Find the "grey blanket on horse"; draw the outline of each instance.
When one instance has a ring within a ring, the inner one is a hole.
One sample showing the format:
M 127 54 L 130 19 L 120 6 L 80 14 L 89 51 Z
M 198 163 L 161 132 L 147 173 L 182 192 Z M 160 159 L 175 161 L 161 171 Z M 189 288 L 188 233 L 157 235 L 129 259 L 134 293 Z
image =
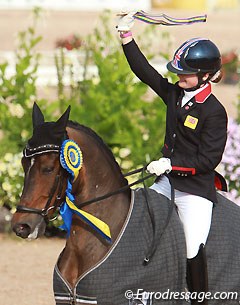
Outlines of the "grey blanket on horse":
M 213 215 L 210 233 L 208 237 L 206 249 L 207 255 L 209 279 L 209 290 L 212 294 L 213 299 L 209 301 L 209 305 L 218 305 L 222 304 L 233 305 L 240 304 L 240 207 L 223 196 L 217 193 L 218 202 L 213 209 Z M 227 295 L 228 292 L 233 292 L 231 301 L 231 294 Z M 213 293 L 217 293 L 215 298 Z M 222 293 L 222 296 L 218 293 Z
M 87 304 L 110 305 L 136 305 L 141 304 L 152 305 L 171 305 L 175 304 L 184 305 L 188 304 L 180 294 L 185 290 L 186 261 L 185 242 L 183 229 L 175 209 L 173 209 L 169 223 L 163 235 L 161 236 L 167 221 L 168 215 L 171 208 L 171 203 L 168 199 L 152 190 L 148 190 L 149 202 L 154 214 L 156 226 L 156 239 L 158 243 L 157 249 L 151 261 L 147 266 L 143 266 L 143 260 L 150 247 L 153 236 L 153 230 L 143 190 L 139 189 L 133 192 L 135 200 L 132 200 L 130 211 L 124 227 L 116 242 L 101 262 L 83 275 L 72 290 L 69 285 L 62 277 L 56 264 L 54 272 L 54 288 L 56 304 Z M 240 290 L 240 208 L 218 193 L 218 202 L 214 208 L 212 225 L 206 248 L 207 252 L 209 276 L 209 289 L 211 293 L 209 305 L 235 305 L 240 303 L 237 295 L 233 295 L 232 299 L 227 293 L 232 292 L 239 294 Z M 155 293 L 148 301 L 144 301 L 141 294 L 143 291 Z
M 70 290 L 68 286 L 63 280 L 56 265 L 54 275 L 54 287 L 55 297 L 57 304 L 72 304 L 69 300 L 74 299 L 76 304 L 120 305 L 137 304 L 152 304 L 150 301 L 141 303 L 140 300 L 142 296 L 135 295 L 138 291 L 140 294 L 144 291 L 166 293 L 169 291 L 180 292 L 184 291 L 186 286 L 185 279 L 186 258 L 184 233 L 175 209 L 173 209 L 169 224 L 162 237 L 160 237 L 166 223 L 171 203 L 168 199 L 152 190 L 148 190 L 149 202 L 154 213 L 156 228 L 156 235 L 155 237 L 159 244 L 153 258 L 147 266 L 143 266 L 143 261 L 150 247 L 153 236 L 153 230 L 146 201 L 142 189 L 132 192 L 135 198 L 132 202 L 128 217 L 123 230 L 115 243 L 105 258 L 96 266 L 81 277 L 73 291 Z M 153 300 L 153 304 L 164 304 L 168 305 L 177 304 L 182 305 L 187 303 L 183 300 L 179 301 L 171 300 Z M 131 291 L 126 298 L 125 293 L 130 290 L 134 293 L 133 298 L 131 298 Z

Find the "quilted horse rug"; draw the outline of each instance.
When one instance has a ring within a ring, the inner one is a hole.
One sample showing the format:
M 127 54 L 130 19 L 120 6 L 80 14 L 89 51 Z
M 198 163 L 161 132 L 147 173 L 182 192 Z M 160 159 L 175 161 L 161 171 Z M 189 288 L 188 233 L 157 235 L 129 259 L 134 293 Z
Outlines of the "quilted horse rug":
M 56 263 L 54 271 L 54 292 L 57 305 L 84 304 L 111 305 L 137 305 L 141 304 L 150 305 L 184 305 L 191 304 L 185 299 L 186 279 L 186 253 L 183 229 L 176 211 L 171 205 L 172 203 L 165 197 L 150 189 L 147 190 L 150 208 L 153 212 L 155 223 L 155 240 L 158 245 L 156 251 L 148 265 L 143 265 L 143 261 L 150 248 L 153 237 L 153 229 L 148 207 L 144 193 L 144 189 L 133 190 L 131 205 L 125 224 L 119 236 L 105 257 L 96 265 L 81 276 L 73 289 L 61 275 Z M 219 202 L 214 208 L 212 226 L 206 247 L 208 260 L 209 280 L 209 290 L 212 294 L 208 305 L 215 305 L 219 304 L 234 305 L 239 304 L 238 296 L 234 295 L 235 299 L 229 299 L 228 292 L 240 293 L 240 208 L 218 193 Z M 213 295 L 219 292 L 223 294 Z

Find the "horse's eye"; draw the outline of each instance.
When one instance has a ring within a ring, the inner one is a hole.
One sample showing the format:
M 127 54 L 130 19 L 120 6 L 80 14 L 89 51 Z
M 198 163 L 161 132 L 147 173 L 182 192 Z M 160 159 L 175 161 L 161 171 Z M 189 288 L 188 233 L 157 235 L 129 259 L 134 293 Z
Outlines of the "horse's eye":
M 53 172 L 54 168 L 55 167 L 46 167 L 42 169 L 42 172 L 45 174 L 49 174 Z

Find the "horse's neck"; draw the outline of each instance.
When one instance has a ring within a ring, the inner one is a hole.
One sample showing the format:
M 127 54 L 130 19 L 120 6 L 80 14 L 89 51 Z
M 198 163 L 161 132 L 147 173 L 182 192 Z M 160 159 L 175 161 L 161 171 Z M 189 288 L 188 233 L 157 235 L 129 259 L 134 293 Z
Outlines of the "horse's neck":
M 79 177 L 77 181 L 73 186 L 73 192 L 75 193 L 76 201 L 80 203 L 106 194 L 122 187 L 126 184 L 126 182 L 122 175 L 120 169 L 115 160 L 103 143 L 101 143 L 91 135 L 86 132 L 82 131 L 71 130 L 71 135 L 73 139 L 77 142 L 82 150 L 83 156 L 83 166 L 80 172 Z
M 83 152 L 83 167 L 77 180 L 73 186 L 73 192 L 76 204 L 101 196 L 118 189 L 124 186 L 125 182 L 119 170 L 108 155 L 98 147 L 95 147 L 92 142 L 88 144 L 91 149 L 85 149 L 86 144 L 78 143 Z M 72 226 L 71 233 L 66 245 L 63 255 L 59 263 L 59 268 L 63 275 L 69 282 L 72 286 L 76 282 L 77 278 L 92 266 L 99 262 L 107 252 L 111 246 L 102 240 L 98 233 L 97 233 L 81 220 L 78 216 L 74 216 Z M 89 205 L 83 208 L 85 211 L 95 216 L 108 224 L 110 229 L 113 243 L 117 237 L 123 225 L 129 210 L 130 200 L 130 191 L 118 194 L 101 201 Z
M 99 197 L 103 196 L 114 191 L 118 190 L 124 186 L 126 182 L 116 165 L 101 151 L 95 149 L 94 156 L 94 163 L 91 163 L 91 159 L 86 161 L 81 174 L 73 189 L 75 192 L 76 203 L 78 204 Z M 130 190 L 127 191 L 110 197 L 104 200 L 98 201 L 96 203 L 92 203 L 85 207 L 84 210 L 101 219 L 109 225 L 113 239 L 115 240 L 126 218 L 129 209 L 130 201 Z

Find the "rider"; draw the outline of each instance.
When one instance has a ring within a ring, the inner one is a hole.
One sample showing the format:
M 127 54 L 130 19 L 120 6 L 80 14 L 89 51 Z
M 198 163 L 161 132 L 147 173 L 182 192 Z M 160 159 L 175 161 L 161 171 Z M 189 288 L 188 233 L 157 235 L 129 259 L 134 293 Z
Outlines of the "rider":
M 175 190 L 175 201 L 180 219 L 182 221 L 186 239 L 187 257 L 187 281 L 190 291 L 201 292 L 208 292 L 208 278 L 204 244 L 205 245 L 210 229 L 213 204 L 217 201 L 215 185 L 215 179 L 222 183 L 225 188 L 225 180 L 214 170 L 221 160 L 227 137 L 227 115 L 224 108 L 211 91 L 211 82 L 218 82 L 221 78 L 221 58 L 219 50 L 213 42 L 205 38 L 196 38 L 186 41 L 177 49 L 172 60 L 167 65 L 168 70 L 177 74 L 179 80 L 176 84 L 172 84 L 152 67 L 142 53 L 134 40 L 130 29 L 134 22 L 133 14 L 130 13 L 120 18 L 117 28 L 120 33 L 124 53 L 132 70 L 140 80 L 148 85 L 160 96 L 167 107 L 166 112 L 166 132 L 164 145 L 162 149 L 163 157 L 156 161 L 151 161 L 146 170 L 159 176 L 151 188 L 170 198 L 171 194 L 170 178 Z M 198 300 L 192 300 L 192 304 L 198 304 Z M 202 304 L 207 304 L 207 300 L 203 300 Z M 170 173 L 166 177 L 165 173 Z

